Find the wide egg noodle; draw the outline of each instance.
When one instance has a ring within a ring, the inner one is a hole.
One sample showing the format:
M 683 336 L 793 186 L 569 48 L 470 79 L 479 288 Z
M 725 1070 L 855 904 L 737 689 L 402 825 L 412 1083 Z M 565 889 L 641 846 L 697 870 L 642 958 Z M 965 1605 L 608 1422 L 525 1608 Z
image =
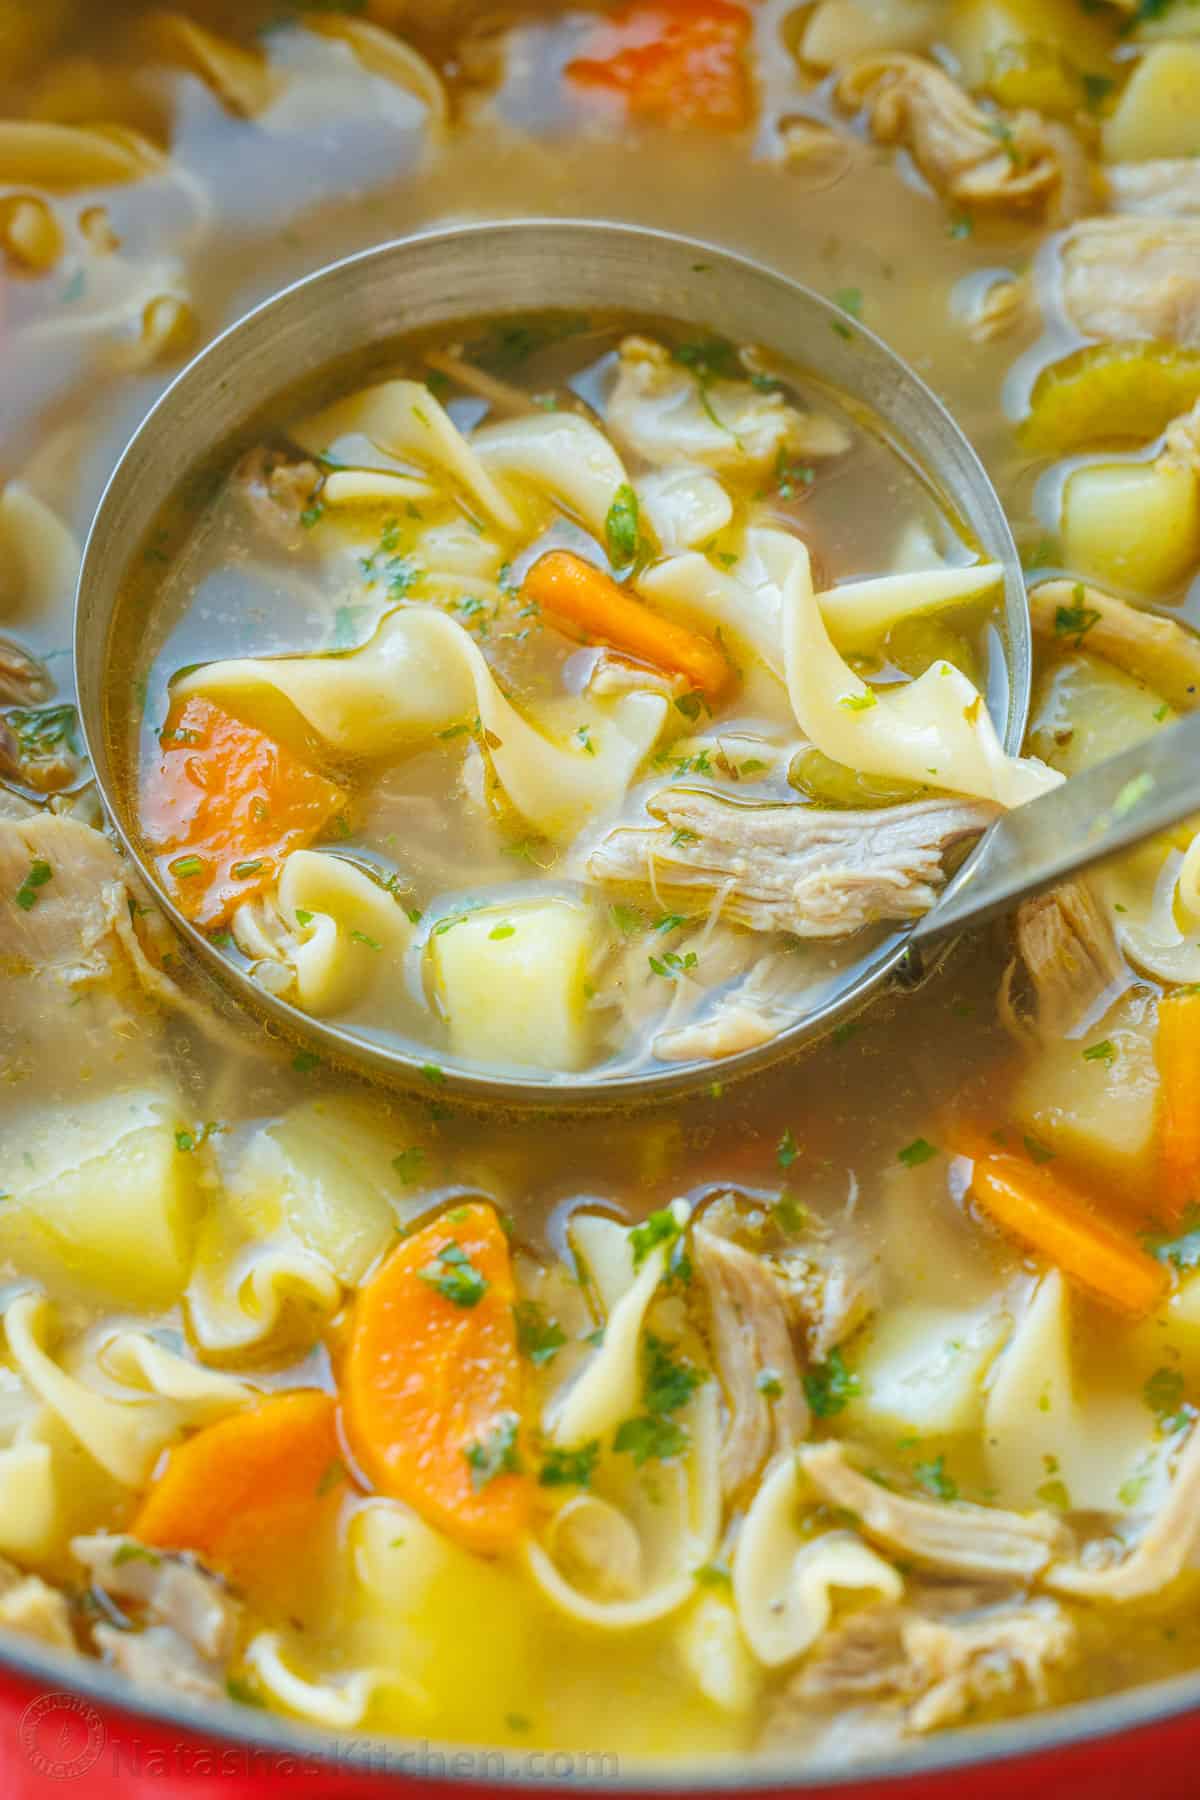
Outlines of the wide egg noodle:
M 619 488 L 629 483 L 622 461 L 609 440 L 592 422 L 572 412 L 540 413 L 483 426 L 472 435 L 471 446 L 484 465 L 503 484 L 547 494 L 558 506 L 571 513 L 603 542 L 608 515 Z
M 0 492 L 0 619 L 42 618 L 74 594 L 81 563 L 80 547 L 74 534 L 50 507 L 21 481 L 11 481 Z
M 741 1529 L 733 1564 L 733 1593 L 741 1628 L 754 1655 L 768 1668 L 782 1665 L 802 1655 L 830 1625 L 836 1596 L 841 1591 L 895 1603 L 903 1593 L 903 1582 L 896 1569 L 849 1531 L 831 1531 L 813 1538 L 802 1531 L 805 1485 L 794 1455 L 780 1458 L 762 1479 Z
M 286 857 L 278 882 L 278 906 L 293 936 L 286 952 L 295 974 L 297 1000 L 304 1010 L 318 1017 L 343 1010 L 369 987 L 403 981 L 403 959 L 413 936 L 413 926 L 400 903 L 377 882 L 345 859 L 322 851 L 298 850 Z
M 792 539 L 781 587 L 785 671 L 789 695 L 798 724 L 813 744 L 834 761 L 863 772 L 914 782 L 1015 806 L 1058 785 L 1062 778 L 1039 761 L 1006 756 L 982 697 L 967 678 L 949 662 L 938 660 L 914 681 L 879 694 L 868 687 L 845 662 L 831 640 L 814 593 L 808 551 L 801 541 Z
M 343 440 L 365 437 L 388 456 L 443 475 L 463 490 L 494 523 L 513 534 L 521 530 L 521 517 L 506 497 L 478 455 L 425 385 L 408 379 L 396 379 L 367 388 L 313 416 L 292 429 L 292 435 L 307 452 L 318 457 L 335 455 Z
M 625 695 L 608 705 L 593 704 L 587 717 L 590 747 L 563 748 L 534 729 L 502 694 L 483 655 L 462 626 L 433 609 L 412 606 L 391 612 L 365 647 L 348 655 L 276 657 L 213 663 L 192 671 L 175 684 L 175 696 L 201 693 L 270 721 L 273 707 L 277 726 L 279 700 L 287 701 L 332 749 L 348 755 L 376 756 L 395 753 L 477 718 L 498 780 L 516 811 L 547 836 L 560 837 L 619 804 L 638 766 L 654 744 L 668 713 L 664 697 L 642 692 Z

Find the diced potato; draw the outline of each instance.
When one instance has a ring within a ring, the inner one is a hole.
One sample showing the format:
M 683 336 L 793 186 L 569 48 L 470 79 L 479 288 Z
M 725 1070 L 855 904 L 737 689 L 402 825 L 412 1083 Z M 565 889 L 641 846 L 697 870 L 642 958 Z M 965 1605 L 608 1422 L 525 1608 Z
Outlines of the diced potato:
M 969 1313 L 937 1307 L 901 1306 L 884 1314 L 852 1361 L 861 1389 L 850 1402 L 846 1415 L 853 1428 L 887 1439 L 909 1435 L 946 1437 L 977 1428 L 983 1409 L 983 1384 L 988 1368 L 1008 1334 L 1012 1322 L 996 1309 Z
M 1200 154 L 1200 45 L 1183 41 L 1158 44 L 1148 51 L 1135 70 L 1103 132 L 1103 155 L 1112 162 L 1184 157 Z
M 1062 525 L 1065 562 L 1088 576 L 1110 586 L 1150 594 L 1163 593 L 1178 585 L 1200 560 L 1200 484 L 1191 470 L 1163 456 L 1154 462 L 1085 466 L 1071 474 L 1064 489 Z
M 1115 447 L 1121 439 L 1144 444 L 1162 432 L 1173 419 L 1187 412 L 1200 396 L 1200 351 L 1178 345 L 1147 342 L 1089 344 L 1043 369 L 1033 386 L 1029 413 L 1022 426 L 1022 441 L 1033 453 L 1064 454 L 1101 441 Z
M 431 939 L 436 984 L 455 1054 L 485 1062 L 534 1066 L 554 1070 L 575 1070 L 587 1061 L 592 1041 L 586 987 L 596 936 L 593 915 L 582 904 L 556 897 L 537 904 L 481 909 Z
M 1086 1178 L 1094 1182 L 1097 1200 L 1136 1201 L 1145 1193 L 1154 1175 L 1155 1118 L 1158 1083 L 1154 1052 L 1155 1016 L 1152 997 L 1144 991 L 1123 995 L 1104 1018 L 1082 1038 L 1063 1039 L 1040 1048 L 1028 1061 L 1012 1092 L 1013 1117 L 1021 1129 L 1058 1154 L 1078 1165 Z M 1112 1054 L 1084 1054 L 1107 1043 Z
M 537 1688 L 531 1654 L 529 1587 L 517 1568 L 467 1553 L 398 1504 L 377 1501 L 362 1508 L 351 1523 L 349 1549 L 355 1576 L 344 1642 L 347 1662 L 401 1671 L 414 1696 L 407 1708 L 401 1691 L 389 1696 L 389 1723 L 393 1729 L 436 1726 L 439 1737 L 470 1742 L 495 1741 L 506 1713 L 529 1714 Z
M 177 1298 L 187 1279 L 196 1209 L 197 1156 L 180 1149 L 175 1137 L 181 1121 L 171 1096 L 115 1094 L 69 1109 L 55 1107 L 29 1114 L 20 1126 L 7 1128 L 0 1158 L 0 1189 L 8 1195 L 0 1209 L 0 1256 L 11 1257 L 18 1267 L 47 1281 L 54 1291 L 66 1282 L 70 1290 L 125 1305 L 167 1305 Z
M 962 65 L 964 81 L 971 89 L 986 85 L 997 57 L 1014 46 L 1030 43 L 1048 47 L 1067 56 L 1078 68 L 1091 72 L 1103 72 L 1115 34 L 1099 18 L 1087 16 L 1075 0 L 966 0 L 952 7 L 943 36 Z
M 945 13 L 944 0 L 820 0 L 808 16 L 800 47 L 801 59 L 819 68 L 833 68 L 862 57 L 892 50 L 919 50 L 937 35 Z
M 423 1153 L 419 1133 L 401 1128 L 369 1103 L 335 1097 L 307 1102 L 252 1136 L 230 1183 L 230 1198 L 249 1227 L 264 1236 L 285 1221 L 308 1248 L 322 1257 L 345 1284 L 356 1284 L 382 1250 L 393 1242 L 396 1225 L 408 1211 L 421 1206 Z
M 1069 778 L 1144 741 L 1178 717 L 1153 689 L 1111 664 L 1081 652 L 1061 660 L 1043 675 L 1035 693 L 1029 744 L 1031 751 Z M 1069 630 L 1062 641 L 1069 644 L 1072 640 Z

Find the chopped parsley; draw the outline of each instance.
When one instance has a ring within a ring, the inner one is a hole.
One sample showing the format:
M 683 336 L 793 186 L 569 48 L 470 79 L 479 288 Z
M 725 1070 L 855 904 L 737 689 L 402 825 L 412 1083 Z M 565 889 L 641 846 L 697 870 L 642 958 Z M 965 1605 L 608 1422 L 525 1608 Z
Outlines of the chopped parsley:
M 707 713 L 711 710 L 708 706 L 703 694 L 698 690 L 694 690 L 676 698 L 674 702 L 675 707 L 683 716 L 692 721 L 698 720 L 702 711 Z
M 438 1291 L 445 1299 L 462 1308 L 475 1307 L 488 1291 L 489 1283 L 471 1262 L 468 1254 L 456 1240 L 450 1240 L 437 1251 L 435 1260 L 418 1272 L 420 1279 Z
M 630 484 L 624 483 L 617 488 L 605 520 L 605 538 L 609 556 L 614 567 L 623 567 L 633 562 L 638 554 L 639 540 L 639 505 L 636 492 Z
M 1148 1252 L 1161 1262 L 1168 1263 L 1183 1273 L 1200 1267 L 1200 1211 L 1193 1207 L 1183 1221 L 1185 1229 L 1178 1236 L 1167 1238 L 1144 1237 L 1142 1241 Z
M 1085 1048 L 1082 1052 L 1083 1060 L 1091 1062 L 1102 1062 L 1109 1066 L 1116 1060 L 1116 1050 L 1110 1039 L 1103 1039 Z
M 800 1150 L 790 1127 L 785 1129 L 778 1143 L 776 1151 L 776 1161 L 779 1168 L 784 1169 L 790 1168 L 795 1161 Z
M 422 1147 L 413 1146 L 402 1151 L 392 1158 L 391 1167 L 405 1185 L 411 1185 L 419 1178 L 426 1160 L 426 1152 Z
M 690 1281 L 692 1272 L 690 1260 L 687 1255 L 685 1231 L 688 1218 L 681 1207 L 679 1213 L 671 1206 L 651 1213 L 644 1222 L 632 1228 L 629 1235 L 634 1269 L 639 1269 L 648 1257 L 660 1246 L 668 1246 L 667 1273 L 672 1280 Z
M 566 1334 L 556 1320 L 548 1316 L 540 1304 L 532 1300 L 521 1300 L 513 1306 L 519 1352 L 536 1366 L 543 1366 L 551 1361 L 567 1341 Z
M 113 1566 L 121 1566 L 131 1562 L 142 1561 L 153 1567 L 160 1566 L 162 1558 L 156 1551 L 133 1539 L 128 1539 L 119 1545 L 113 1556 Z
M 861 1391 L 860 1377 L 847 1368 L 841 1350 L 835 1348 L 824 1363 L 813 1365 L 804 1376 L 804 1389 L 811 1410 L 819 1418 L 831 1417 L 843 1411 L 848 1402 Z
M 783 1387 L 778 1371 L 771 1367 L 764 1367 L 758 1373 L 755 1384 L 758 1391 L 770 1400 L 782 1397 Z
M 493 927 L 488 935 L 490 940 L 504 940 L 515 935 L 516 927 L 509 923 L 501 923 Z
M 349 1478 L 345 1466 L 339 1458 L 334 1457 L 326 1467 L 319 1480 L 315 1491 L 318 1497 L 323 1497 Z
M 1055 632 L 1058 637 L 1073 637 L 1077 648 L 1084 637 L 1101 618 L 1099 610 L 1084 605 L 1084 591 L 1081 584 L 1076 585 L 1073 605 L 1058 605 L 1055 614 Z
M 861 694 L 847 694 L 839 697 L 837 704 L 848 710 L 857 712 L 872 709 L 877 703 L 877 697 L 873 690 L 868 688 Z
M 301 1050 L 297 1052 L 293 1058 L 292 1063 L 293 1070 L 299 1073 L 308 1073 L 320 1066 L 321 1060 L 320 1056 L 315 1053 Z
M 381 952 L 383 948 L 382 943 L 357 929 L 351 929 L 350 936 L 352 940 L 361 944 L 375 952 Z
M 729 1587 L 732 1583 L 732 1576 L 730 1570 L 722 1564 L 714 1561 L 697 1567 L 691 1572 L 697 1585 L 705 1587 Z
M 648 956 L 648 964 L 653 974 L 668 980 L 677 980 L 680 974 L 688 972 L 697 966 L 698 958 L 696 952 L 688 952 L 683 955 L 666 950 L 661 957 Z
M 1023 1143 L 1027 1153 L 1035 1163 L 1045 1163 L 1055 1159 L 1056 1152 L 1033 1135 L 1027 1133 L 1023 1138 Z
M 689 1442 L 688 1433 L 671 1415 L 682 1409 L 705 1377 L 669 1344 L 648 1332 L 643 1341 L 643 1394 L 645 1414 L 624 1420 L 618 1427 L 613 1440 L 614 1450 L 632 1455 L 636 1466 L 640 1467 L 649 1460 L 667 1460 L 683 1453 Z
M 468 1445 L 463 1453 L 470 1469 L 473 1487 L 477 1492 L 501 1474 L 520 1474 L 524 1467 L 517 1441 L 519 1418 L 515 1412 L 507 1412 L 501 1415 L 496 1426 L 486 1437 Z
M 1194 1416 L 1194 1409 L 1184 1401 L 1184 1377 L 1179 1370 L 1162 1366 L 1153 1371 L 1143 1386 L 1143 1397 L 1147 1406 L 1154 1415 L 1161 1430 L 1168 1435 L 1178 1431 Z
M 915 1464 L 913 1470 L 914 1478 L 923 1489 L 937 1499 L 948 1502 L 958 1498 L 958 1488 L 956 1482 L 946 1473 L 944 1454 L 931 1461 Z
M 593 1439 L 573 1449 L 548 1448 L 538 1478 L 539 1485 L 547 1487 L 576 1486 L 585 1488 L 589 1486 L 600 1452 L 600 1440 Z
M 679 828 L 674 831 L 670 841 L 670 847 L 686 847 L 699 842 L 699 837 L 696 833 L 684 828 Z
M 595 757 L 596 751 L 590 735 L 590 726 L 582 725 L 575 731 L 575 738 L 587 754 Z
M 898 1161 L 903 1165 L 910 1168 L 919 1166 L 935 1157 L 938 1153 L 937 1148 L 922 1137 L 918 1137 L 898 1152 Z
M 21 884 L 17 889 L 14 897 L 16 906 L 26 912 L 31 911 L 38 902 L 39 890 L 52 880 L 53 871 L 49 863 L 41 859 L 34 859 Z

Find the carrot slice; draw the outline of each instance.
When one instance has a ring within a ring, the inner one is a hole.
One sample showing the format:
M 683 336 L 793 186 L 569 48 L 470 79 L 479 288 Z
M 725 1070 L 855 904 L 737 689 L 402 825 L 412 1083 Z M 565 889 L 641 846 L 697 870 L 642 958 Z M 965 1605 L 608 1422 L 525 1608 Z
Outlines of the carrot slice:
M 292 1559 L 310 1542 L 321 1520 L 345 1493 L 345 1471 L 339 1460 L 336 1399 L 324 1393 L 306 1390 L 280 1395 L 202 1429 L 170 1452 L 163 1470 L 148 1491 L 130 1527 L 132 1535 L 150 1546 L 191 1551 L 242 1587 L 254 1591 L 265 1564 L 290 1553 Z
M 1179 992 L 1164 999 L 1159 1006 L 1156 1052 L 1161 1084 L 1159 1119 L 1159 1178 L 1154 1209 L 1167 1225 L 1180 1225 L 1189 1209 L 1200 1203 L 1200 992 Z
M 732 668 L 718 646 L 706 637 L 657 614 L 617 584 L 607 573 L 568 551 L 550 551 L 533 564 L 526 575 L 523 591 L 553 623 L 568 632 L 611 646 L 667 672 L 681 674 L 710 701 L 717 699 L 729 682 Z
M 752 113 L 751 87 L 743 54 L 752 28 L 745 9 L 726 0 L 654 0 L 620 7 L 606 19 L 591 47 L 593 54 L 568 63 L 566 77 L 581 87 L 605 90 L 623 96 L 630 113 L 656 122 L 696 124 L 717 129 L 742 129 Z
M 346 794 L 261 730 L 236 718 L 208 699 L 192 696 L 181 709 L 173 709 L 161 737 L 161 755 L 144 782 L 141 795 L 141 825 L 165 888 L 185 915 L 206 928 L 224 923 L 236 905 L 271 884 L 287 854 L 311 841 L 346 804 Z
M 959 1129 L 950 1145 L 951 1152 L 973 1160 L 969 1191 L 977 1204 L 995 1223 L 1059 1269 L 1070 1280 L 1104 1304 L 1124 1314 L 1138 1318 L 1150 1312 L 1162 1298 L 1170 1282 L 1166 1269 L 1140 1247 L 1131 1234 L 1091 1211 L 1086 1198 L 1060 1176 L 1014 1152 L 998 1149 L 973 1131 Z
M 508 1244 L 493 1207 L 474 1203 L 451 1210 L 401 1243 L 358 1296 L 342 1377 L 343 1415 L 348 1441 L 365 1472 L 380 1490 L 409 1504 L 432 1524 L 471 1550 L 492 1554 L 510 1548 L 527 1521 L 532 1485 L 523 1470 L 519 1436 L 520 1374 L 513 1311 L 515 1295 Z

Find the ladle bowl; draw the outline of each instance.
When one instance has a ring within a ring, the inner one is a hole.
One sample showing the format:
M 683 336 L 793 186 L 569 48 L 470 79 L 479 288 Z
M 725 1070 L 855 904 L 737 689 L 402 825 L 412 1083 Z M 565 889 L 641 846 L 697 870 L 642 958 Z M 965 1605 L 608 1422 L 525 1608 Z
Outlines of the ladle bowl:
M 1031 679 L 1031 629 L 1019 559 L 1001 506 L 980 461 L 954 420 L 926 385 L 870 331 L 819 295 L 754 262 L 695 240 L 621 225 L 540 220 L 463 226 L 393 242 L 334 264 L 267 301 L 215 340 L 175 380 L 140 426 L 107 484 L 86 545 L 76 607 L 75 651 L 80 713 L 97 783 L 124 846 L 152 889 L 158 880 L 139 843 L 118 749 L 131 687 L 113 676 L 114 624 L 126 575 L 164 505 L 190 475 L 207 466 L 309 377 L 336 392 L 339 372 L 382 366 L 407 335 L 479 318 L 549 309 L 649 314 L 685 321 L 736 341 L 758 344 L 832 385 L 870 412 L 890 443 L 935 489 L 1004 577 L 1002 643 L 989 677 L 987 702 L 1007 752 L 1018 752 L 1026 725 Z M 810 1042 L 887 985 L 906 956 L 913 928 L 900 928 L 873 944 L 840 984 L 766 1044 L 720 1061 L 566 1076 L 481 1070 L 439 1057 L 448 1089 L 466 1098 L 520 1105 L 618 1103 L 669 1096 L 713 1079 L 732 1080 Z M 259 1016 L 334 1062 L 353 1065 L 391 1082 L 418 1083 L 429 1053 L 382 1044 L 347 1025 L 314 1019 L 238 971 L 159 889 L 160 904 L 200 961 Z

